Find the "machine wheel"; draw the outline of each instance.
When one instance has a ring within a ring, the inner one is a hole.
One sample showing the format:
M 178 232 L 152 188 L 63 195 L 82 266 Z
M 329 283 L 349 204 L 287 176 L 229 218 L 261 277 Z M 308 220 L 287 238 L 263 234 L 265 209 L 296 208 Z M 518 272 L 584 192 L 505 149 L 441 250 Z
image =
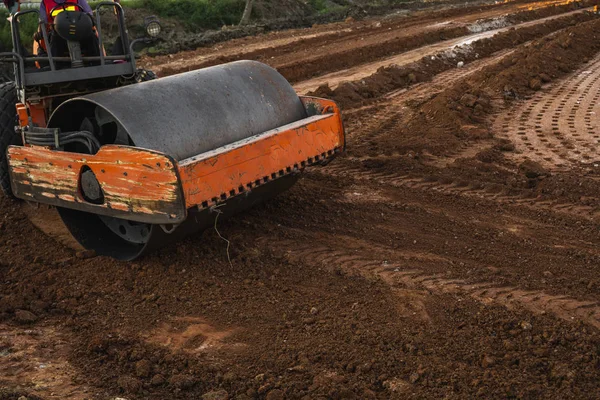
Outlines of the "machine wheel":
M 48 123 L 48 128 L 59 128 L 65 131 L 81 129 L 88 116 L 95 116 L 96 124 L 90 130 L 102 137 L 115 138 L 130 145 L 167 154 L 177 161 L 196 156 L 306 118 L 306 110 L 292 86 L 275 70 L 263 64 L 250 61 L 222 65 L 109 90 L 67 100 L 54 111 Z M 59 207 L 58 212 L 70 232 L 83 247 L 93 250 L 99 255 L 104 255 L 123 260 L 134 260 L 149 251 L 197 231 L 214 226 L 217 214 L 209 208 L 188 210 L 188 218 L 176 227 L 126 221 L 122 219 Z M 219 210 L 224 219 L 287 190 L 296 182 L 297 176 L 290 174 L 253 187 L 242 195 L 230 197 Z M 138 72 L 137 78 L 152 80 L 155 74 Z M 116 143 L 106 139 L 103 143 Z
M 9 145 L 18 144 L 21 140 L 18 134 L 15 133 L 15 127 L 17 115 L 16 110 L 17 94 L 14 82 L 0 83 L 0 189 L 5 196 L 12 196 L 12 192 L 8 168 L 7 149 Z

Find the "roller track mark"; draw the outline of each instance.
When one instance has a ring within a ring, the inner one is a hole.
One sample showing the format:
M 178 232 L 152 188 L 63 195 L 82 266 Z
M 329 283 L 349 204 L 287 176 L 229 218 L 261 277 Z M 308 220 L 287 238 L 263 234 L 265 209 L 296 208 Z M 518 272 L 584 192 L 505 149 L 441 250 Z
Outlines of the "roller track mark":
M 374 184 L 398 188 L 435 192 L 442 195 L 451 196 L 461 196 L 503 204 L 520 206 L 529 208 L 533 210 L 564 214 L 581 218 L 595 220 L 600 218 L 600 207 L 579 204 L 561 201 L 527 197 L 522 194 L 508 194 L 493 185 L 483 186 L 459 180 L 447 182 L 432 181 L 425 177 L 417 177 L 392 173 L 366 171 L 360 168 L 339 163 L 330 166 L 319 172 L 333 176 L 337 176 L 360 181 L 367 181 Z
M 598 102 L 600 98 L 600 55 L 584 68 L 546 90 L 538 93 L 526 102 L 522 109 L 512 109 L 505 116 L 494 124 L 495 130 L 514 142 L 520 154 L 514 155 L 518 160 L 529 158 L 539 162 L 546 167 L 553 170 L 563 170 L 575 165 L 597 160 L 599 156 L 597 148 L 600 143 L 600 132 L 596 116 L 600 109 Z
M 439 293 L 470 297 L 475 300 L 484 304 L 498 304 L 510 309 L 524 309 L 533 313 L 540 314 L 551 313 L 557 317 L 570 322 L 579 321 L 600 329 L 600 303 L 593 301 L 585 301 L 562 295 L 554 295 L 534 290 L 525 290 L 512 286 L 499 286 L 492 282 L 482 282 L 470 283 L 461 279 L 449 279 L 439 275 L 433 275 L 419 269 L 406 269 L 406 263 L 400 263 L 377 260 L 359 255 L 351 255 L 344 251 L 337 250 L 326 246 L 300 246 L 294 241 L 284 241 L 276 243 L 269 243 L 276 249 L 290 249 L 286 254 L 290 261 L 320 267 L 324 266 L 344 269 L 351 272 L 358 272 L 364 275 L 376 275 L 392 286 L 402 285 L 411 289 L 425 289 L 433 294 Z M 415 255 L 407 255 L 397 254 L 395 258 L 403 258 L 409 261 L 419 257 Z M 363 252 L 373 252 L 363 248 Z

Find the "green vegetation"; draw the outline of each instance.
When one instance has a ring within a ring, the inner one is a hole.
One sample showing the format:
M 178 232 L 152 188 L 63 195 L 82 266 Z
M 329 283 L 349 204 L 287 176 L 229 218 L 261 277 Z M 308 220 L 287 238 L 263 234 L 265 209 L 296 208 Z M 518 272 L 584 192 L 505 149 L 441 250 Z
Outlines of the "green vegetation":
M 23 44 L 26 49 L 31 49 L 33 42 L 33 34 L 38 30 L 38 15 L 33 13 L 20 18 L 20 34 Z M 0 11 L 0 51 L 8 51 L 12 49 L 12 43 L 10 23 L 7 19 L 8 15 L 8 11 L 3 8 Z M 144 7 L 146 0 L 123 0 L 121 3 L 123 7 L 131 9 Z M 93 10 L 101 0 L 88 2 Z
M 0 51 L 7 51 L 9 48 L 11 43 L 10 24 L 6 19 L 9 13 L 3 8 L 0 12 Z
M 123 8 L 128 9 L 126 8 L 133 9 L 143 8 L 145 4 L 145 0 L 121 0 L 120 3 Z M 88 0 L 88 3 L 92 9 L 95 9 L 97 5 L 101 2 L 106 0 Z
M 189 32 L 196 32 L 213 29 L 218 29 L 225 25 L 237 25 L 241 18 L 245 5 L 245 0 L 122 0 L 121 5 L 126 9 L 141 9 L 145 14 L 168 18 L 178 22 Z M 319 15 L 339 13 L 349 6 L 353 2 L 345 1 L 311 0 L 298 0 L 294 9 L 296 13 L 300 10 L 306 11 L 306 5 L 312 15 Z M 21 38 L 26 49 L 31 48 L 33 34 L 37 28 L 37 14 L 26 15 L 21 20 Z M 11 47 L 10 23 L 6 19 L 8 15 L 7 10 L 0 8 L 0 51 L 8 51 Z M 255 4 L 255 17 L 268 19 L 270 15 L 262 15 L 259 7 Z M 288 6 L 280 6 L 277 12 L 276 18 L 281 18 L 286 11 Z M 93 10 L 101 0 L 88 0 Z M 277 4 L 278 0 L 265 0 L 265 4 Z M 373 4 L 387 3 L 386 1 L 374 0 Z M 271 12 L 274 8 L 270 6 L 265 8 Z
M 20 34 L 23 44 L 26 49 L 32 49 L 33 35 L 38 30 L 38 19 L 37 14 L 29 14 L 31 15 L 26 15 L 20 18 Z M 12 39 L 10 29 L 10 22 L 7 20 L 8 14 L 7 10 L 1 8 L 0 13 L 0 50 L 5 51 L 10 51 L 12 48 Z
M 245 4 L 245 0 L 143 0 L 145 9 L 147 9 L 158 16 L 168 17 L 176 19 L 185 25 L 189 30 L 196 31 L 221 28 L 224 25 L 231 25 L 238 24 L 244 11 Z
M 311 8 L 320 13 L 327 11 L 327 1 L 325 0 L 308 0 L 308 4 Z

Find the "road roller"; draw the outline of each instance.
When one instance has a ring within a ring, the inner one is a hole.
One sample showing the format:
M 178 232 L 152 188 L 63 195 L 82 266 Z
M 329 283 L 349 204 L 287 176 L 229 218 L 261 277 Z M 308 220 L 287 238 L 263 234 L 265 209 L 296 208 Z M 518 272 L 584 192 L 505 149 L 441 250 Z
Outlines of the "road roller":
M 340 109 L 330 100 L 297 95 L 285 78 L 269 66 L 253 61 L 241 61 L 156 79 L 151 72 L 136 68 L 134 45 L 141 40 L 149 40 L 161 30 L 157 19 L 149 19 L 146 37 L 129 41 L 123 10 L 117 2 L 99 2 L 91 14 L 70 5 L 57 12 L 51 27 L 40 21 L 40 35 L 43 41 L 61 38 L 66 42 L 65 53 L 41 52 L 30 54 L 22 46 L 19 24 L 24 15 L 38 10 L 27 10 L 14 14 L 11 23 L 13 52 L 0 53 L 0 61 L 14 64 L 14 81 L 0 85 L 0 185 L 5 195 L 56 208 L 67 229 L 84 248 L 121 260 L 133 260 L 165 244 L 213 225 L 217 216 L 228 217 L 289 189 L 307 167 L 326 164 L 346 148 Z M 102 6 L 114 10 L 119 29 L 118 50 L 107 54 L 103 44 L 100 19 Z M 92 35 L 99 50 L 91 53 L 89 44 L 80 45 Z

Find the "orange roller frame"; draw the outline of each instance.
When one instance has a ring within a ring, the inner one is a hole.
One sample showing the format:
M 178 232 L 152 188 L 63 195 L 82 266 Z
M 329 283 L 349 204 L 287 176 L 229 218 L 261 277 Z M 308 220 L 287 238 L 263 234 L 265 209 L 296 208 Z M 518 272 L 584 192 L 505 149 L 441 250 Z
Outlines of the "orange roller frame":
M 8 152 L 12 187 L 16 197 L 43 203 L 136 221 L 158 224 L 175 224 L 183 222 L 187 216 L 187 210 L 196 207 L 200 209 L 211 207 L 277 178 L 287 175 L 316 163 L 326 162 L 345 148 L 345 140 L 340 111 L 334 103 L 328 100 L 305 97 L 302 100 L 310 116 L 302 120 L 178 162 L 168 155 L 159 152 L 128 146 L 105 145 L 94 155 L 57 151 L 37 146 L 10 146 Z M 81 173 L 90 168 L 100 184 L 104 195 L 103 204 L 91 204 L 85 200 L 81 192 Z

